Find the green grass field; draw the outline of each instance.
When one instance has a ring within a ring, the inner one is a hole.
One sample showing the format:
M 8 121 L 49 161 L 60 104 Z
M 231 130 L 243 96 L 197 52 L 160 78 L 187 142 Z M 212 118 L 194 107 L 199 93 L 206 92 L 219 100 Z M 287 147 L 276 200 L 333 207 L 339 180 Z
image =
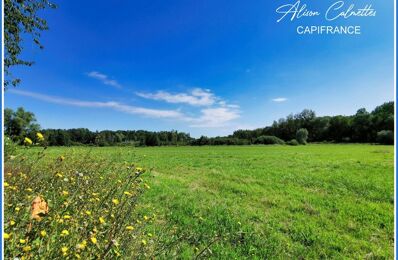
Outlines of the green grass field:
M 99 158 L 104 157 L 117 162 L 133 162 L 153 170 L 147 177 L 151 186 L 142 199 L 140 210 L 156 212 L 159 221 L 147 227 L 154 236 L 154 252 L 159 256 L 170 256 L 193 257 L 199 253 L 205 257 L 225 258 L 258 257 L 294 258 L 345 257 L 359 258 L 380 256 L 393 257 L 394 228 L 393 221 L 394 185 L 393 146 L 353 145 L 310 145 L 296 147 L 280 146 L 212 147 L 98 148 L 49 148 L 47 153 L 55 156 L 89 152 Z
M 106 158 L 118 163 L 130 162 L 152 170 L 144 177 L 151 187 L 142 197 L 139 204 L 139 212 L 157 213 L 157 220 L 145 227 L 151 233 L 150 254 L 160 258 L 167 257 L 192 258 L 196 256 L 222 259 L 261 258 L 307 258 L 393 258 L 394 228 L 394 146 L 364 145 L 313 145 L 304 146 L 277 146 L 167 147 L 142 148 L 110 147 L 101 148 L 73 147 L 47 148 L 46 153 L 49 159 L 64 155 L 66 160 L 73 155 L 89 153 L 99 159 Z

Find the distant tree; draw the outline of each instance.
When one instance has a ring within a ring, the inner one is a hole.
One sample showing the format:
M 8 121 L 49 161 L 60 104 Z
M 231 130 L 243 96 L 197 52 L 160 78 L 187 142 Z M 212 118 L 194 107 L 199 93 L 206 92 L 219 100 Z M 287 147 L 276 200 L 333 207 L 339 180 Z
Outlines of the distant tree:
M 7 108 L 4 111 L 4 131 L 5 135 L 9 136 L 15 141 L 19 141 L 23 140 L 23 138 L 28 136 L 33 138 L 36 132 L 40 130 L 40 126 L 37 122 L 35 115 L 31 112 L 25 111 L 23 107 L 19 107 L 15 112 L 11 109 Z
M 296 134 L 296 140 L 299 141 L 297 142 L 301 144 L 305 144 L 307 143 L 308 135 L 308 130 L 304 128 L 302 128 L 298 130 Z
M 372 129 L 371 124 L 371 116 L 369 112 L 367 112 L 365 108 L 360 108 L 357 112 L 353 117 L 352 124 L 352 141 L 357 142 L 367 142 L 371 141 L 371 133 Z
M 44 19 L 39 17 L 38 12 L 43 9 L 48 8 L 55 8 L 55 5 L 46 0 L 4 0 L 4 47 L 5 51 L 4 58 L 4 69 L 6 78 L 5 81 L 5 88 L 11 83 L 14 87 L 20 82 L 20 78 L 13 78 L 10 71 L 11 66 L 22 65 L 31 66 L 34 62 L 23 60 L 20 56 L 23 48 L 22 43 L 23 34 L 29 34 L 33 40 L 33 41 L 41 50 L 43 47 L 39 40 L 41 31 L 48 29 L 47 23 Z
M 351 136 L 351 121 L 349 117 L 347 117 L 339 115 L 340 116 L 335 116 L 330 118 L 329 122 L 329 126 L 327 130 L 327 135 L 325 139 L 328 140 L 332 140 L 338 142 L 342 142 L 343 140 L 344 139 L 349 138 L 350 140 Z
M 391 145 L 394 144 L 394 132 L 390 130 L 383 130 L 377 133 L 377 141 L 378 143 Z
M 158 146 L 160 145 L 160 141 L 158 136 L 154 133 L 149 133 L 147 137 L 145 142 L 146 146 Z

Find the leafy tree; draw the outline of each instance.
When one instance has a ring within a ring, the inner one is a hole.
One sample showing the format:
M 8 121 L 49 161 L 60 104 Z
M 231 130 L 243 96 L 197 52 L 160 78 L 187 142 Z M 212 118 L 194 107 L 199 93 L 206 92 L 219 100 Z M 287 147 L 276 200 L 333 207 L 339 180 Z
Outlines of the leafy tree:
M 296 140 L 299 141 L 297 142 L 301 144 L 305 144 L 307 143 L 308 135 L 308 130 L 304 128 L 302 128 L 298 130 L 296 134 Z
M 29 136 L 34 138 L 35 133 L 40 130 L 40 126 L 37 122 L 35 115 L 31 112 L 25 111 L 23 107 L 19 107 L 15 112 L 11 109 L 7 108 L 4 111 L 4 131 L 5 135 L 9 136 L 15 141 L 21 141 L 25 137 Z
M 158 146 L 160 145 L 160 141 L 158 136 L 154 133 L 150 133 L 146 139 L 145 145 L 146 144 L 148 146 Z
M 349 117 L 347 117 L 339 115 L 340 116 L 335 116 L 330 118 L 329 122 L 329 126 L 327 132 L 327 136 L 326 140 L 333 140 L 337 142 L 342 142 L 344 138 L 349 138 L 350 140 L 351 134 L 351 121 Z
M 32 39 L 34 43 L 42 50 L 43 46 L 39 40 L 41 31 L 48 29 L 47 21 L 37 15 L 39 11 L 46 8 L 55 8 L 55 5 L 46 0 L 4 0 L 4 47 L 5 51 L 4 62 L 4 69 L 6 78 L 5 83 L 5 88 L 11 83 L 14 87 L 20 82 L 20 78 L 13 78 L 9 69 L 13 66 L 20 65 L 32 66 L 33 61 L 24 60 L 20 57 L 23 47 L 22 39 L 24 34 L 28 34 Z
M 367 142 L 371 141 L 371 117 L 370 113 L 367 112 L 365 108 L 360 108 L 354 116 L 352 122 L 352 141 L 357 142 Z

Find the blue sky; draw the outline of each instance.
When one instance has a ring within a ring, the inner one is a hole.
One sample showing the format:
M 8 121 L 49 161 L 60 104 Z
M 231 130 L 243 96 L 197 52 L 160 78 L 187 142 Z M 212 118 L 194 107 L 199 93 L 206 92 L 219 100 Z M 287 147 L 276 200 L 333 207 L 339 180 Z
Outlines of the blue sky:
M 192 1 L 111 1 L 55 1 L 59 8 L 48 10 L 42 13 L 49 23 L 50 30 L 42 33 L 42 42 L 46 49 L 40 50 L 29 42 L 24 45 L 24 57 L 36 61 L 35 65 L 29 68 L 21 67 L 14 69 L 14 74 L 22 78 L 22 82 L 17 88 L 8 90 L 5 94 L 5 106 L 13 108 L 21 106 L 35 113 L 42 128 L 69 128 L 84 127 L 92 130 L 115 129 L 177 130 L 188 132 L 193 136 L 207 135 L 212 136 L 229 134 L 240 128 L 251 129 L 268 125 L 279 118 L 306 108 L 313 109 L 320 115 L 354 114 L 358 108 L 364 107 L 370 110 L 384 102 L 394 100 L 393 33 L 393 1 L 347 1 L 346 5 L 354 2 L 358 8 L 370 3 L 377 12 L 376 17 L 356 17 L 328 23 L 322 17 L 276 22 L 281 16 L 274 11 L 279 5 L 296 1 L 226 1 L 222 0 Z M 296 26 L 301 25 L 360 25 L 362 34 L 358 36 L 342 35 L 297 35 Z M 324 10 L 335 1 L 314 1 L 301 1 L 314 9 Z

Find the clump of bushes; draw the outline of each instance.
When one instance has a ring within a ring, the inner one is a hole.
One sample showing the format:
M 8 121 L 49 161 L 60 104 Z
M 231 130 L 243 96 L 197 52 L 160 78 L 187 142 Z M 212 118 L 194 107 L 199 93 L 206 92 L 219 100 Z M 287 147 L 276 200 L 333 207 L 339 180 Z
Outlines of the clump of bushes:
M 273 144 L 280 144 L 282 145 L 286 143 L 281 139 L 275 136 L 260 136 L 256 138 L 254 142 L 256 144 L 268 144 L 266 145 Z
M 299 145 L 298 141 L 295 139 L 293 139 L 285 143 L 288 145 L 295 146 Z
M 138 213 L 136 209 L 138 202 L 145 190 L 150 188 L 142 177 L 146 170 L 131 163 L 118 163 L 102 158 L 98 158 L 87 155 L 70 153 L 56 157 L 46 155 L 45 149 L 32 152 L 27 149 L 18 149 L 16 157 L 6 159 L 4 167 L 5 175 L 4 184 L 4 255 L 6 259 L 110 259 L 130 257 L 137 258 L 145 254 L 153 243 L 153 239 L 144 232 L 145 224 L 153 221 L 155 217 L 150 211 L 146 211 L 146 215 Z M 31 139 L 25 138 L 26 147 L 35 145 Z
M 394 144 L 394 135 L 393 131 L 389 130 L 383 130 L 377 133 L 377 139 L 376 139 L 378 143 L 383 144 L 390 144 L 388 145 Z
M 299 144 L 305 145 L 307 143 L 308 135 L 308 130 L 304 128 L 299 129 L 296 133 L 296 139 Z

